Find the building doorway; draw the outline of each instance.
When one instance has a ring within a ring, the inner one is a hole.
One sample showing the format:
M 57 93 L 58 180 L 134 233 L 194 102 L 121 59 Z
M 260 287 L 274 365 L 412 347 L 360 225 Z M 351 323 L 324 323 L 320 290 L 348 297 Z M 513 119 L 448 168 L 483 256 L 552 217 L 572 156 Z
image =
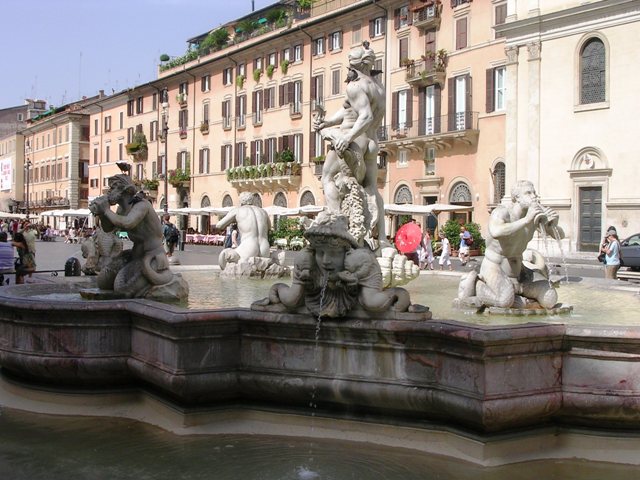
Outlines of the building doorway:
M 601 239 L 600 237 L 602 230 L 602 187 L 590 186 L 592 187 L 579 187 L 579 223 L 579 251 L 598 251 Z

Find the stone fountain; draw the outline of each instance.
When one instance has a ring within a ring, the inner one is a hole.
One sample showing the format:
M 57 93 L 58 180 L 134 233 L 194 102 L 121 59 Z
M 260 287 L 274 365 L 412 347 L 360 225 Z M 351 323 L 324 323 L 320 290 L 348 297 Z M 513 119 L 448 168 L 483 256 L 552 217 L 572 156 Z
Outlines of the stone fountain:
M 640 327 L 587 326 L 537 323 L 485 327 L 458 321 L 433 320 L 429 309 L 413 304 L 403 288 L 386 289 L 375 252 L 383 250 L 378 196 L 367 179 L 375 164 L 375 131 L 383 114 L 382 89 L 371 70 L 374 56 L 367 44 L 350 54 L 346 108 L 338 115 L 315 123 L 321 132 L 331 124 L 339 125 L 322 177 L 333 206 L 306 230 L 310 245 L 295 265 L 292 285 L 276 284 L 251 309 L 191 310 L 142 298 L 95 301 L 53 301 L 45 295 L 52 292 L 50 285 L 24 285 L 0 288 L 0 365 L 6 379 L 0 389 L 13 395 L 15 408 L 25 408 L 32 386 L 65 394 L 89 386 L 95 391 L 129 391 L 160 400 L 169 416 L 185 416 L 180 422 L 185 432 L 203 422 L 213 422 L 217 433 L 250 432 L 254 434 L 323 435 L 380 442 L 461 457 L 488 466 L 519 461 L 524 457 L 555 458 L 554 446 L 571 435 L 572 426 L 595 428 L 600 438 L 622 439 L 612 429 L 640 429 Z M 136 201 L 115 214 L 108 207 L 116 193 L 92 205 L 107 231 L 111 225 L 126 229 L 136 242 L 144 242 L 143 228 L 127 218 L 127 213 L 147 206 Z M 529 225 L 520 235 L 518 250 L 530 232 L 531 223 L 554 226 L 554 214 L 532 203 L 520 223 Z M 172 282 L 156 247 L 142 252 L 134 247 L 133 259 Z M 302 417 L 324 428 L 283 431 L 282 423 L 300 424 Z M 547 288 L 533 288 L 542 307 L 557 303 Z M 482 268 L 473 284 L 476 297 L 488 298 L 477 282 L 489 277 Z M 121 273 L 131 268 L 125 263 L 108 286 L 119 289 Z M 431 440 L 408 446 L 406 441 L 428 433 Z M 511 282 L 511 292 L 502 307 L 511 308 L 517 291 Z M 499 231 L 490 229 L 495 247 L 504 247 Z M 56 285 L 58 292 L 78 291 L 72 283 Z M 517 442 L 515 450 L 501 448 L 507 438 L 504 433 Z M 354 432 L 371 432 L 381 427 L 385 434 L 357 436 Z M 361 101 L 369 91 L 376 105 Z M 70 397 L 63 395 L 51 403 L 61 405 Z M 164 424 L 143 413 L 137 418 Z M 573 451 L 569 454 L 583 459 L 590 454 Z M 260 420 L 245 428 L 251 414 Z M 639 463 L 635 453 L 623 461 Z M 444 442 L 458 447 L 437 449 Z M 151 285 L 145 275 L 142 291 Z M 113 181 L 114 190 L 127 184 Z

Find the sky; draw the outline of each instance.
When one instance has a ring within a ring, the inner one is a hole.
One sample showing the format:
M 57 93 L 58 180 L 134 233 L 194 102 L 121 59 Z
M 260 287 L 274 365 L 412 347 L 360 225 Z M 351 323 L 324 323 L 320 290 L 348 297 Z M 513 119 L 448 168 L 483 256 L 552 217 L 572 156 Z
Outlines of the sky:
M 156 79 L 160 55 L 180 56 L 186 52 L 188 39 L 211 30 L 226 22 L 250 14 L 252 7 L 252 0 L 0 0 L 1 35 L 0 58 L 3 67 L 0 76 L 0 109 L 22 105 L 26 98 L 47 100 L 48 105 L 60 106 L 87 96 L 97 95 L 100 89 L 109 94 Z M 274 4 L 277 0 L 254 0 L 255 10 Z

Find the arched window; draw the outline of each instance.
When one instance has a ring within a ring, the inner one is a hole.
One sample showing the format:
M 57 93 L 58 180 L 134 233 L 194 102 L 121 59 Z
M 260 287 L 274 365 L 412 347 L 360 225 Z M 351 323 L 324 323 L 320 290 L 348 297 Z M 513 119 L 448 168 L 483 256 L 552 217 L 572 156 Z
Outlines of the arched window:
M 604 102 L 606 99 L 606 51 L 604 43 L 598 38 L 592 38 L 586 42 L 582 49 L 580 56 L 580 104 L 586 104 Z
M 300 202 L 300 206 L 313 205 L 315 205 L 315 198 L 311 191 L 305 191 L 301 197 Z
M 210 215 L 201 215 L 198 229 L 200 233 L 206 234 L 210 233 Z M 211 207 L 211 203 L 209 198 L 206 194 L 201 200 L 201 208 Z
M 401 186 L 396 192 L 394 199 L 394 203 L 399 204 L 413 204 L 413 196 L 411 190 L 406 186 Z
M 253 196 L 253 202 L 252 200 L 253 205 L 258 207 L 262 208 L 262 200 L 259 194 L 258 193 L 254 193 Z
M 205 195 L 202 199 L 201 202 L 201 207 L 203 208 L 212 206 L 211 205 L 210 200 L 208 196 Z
M 286 208 L 287 206 L 287 199 L 283 192 L 278 192 L 275 196 L 274 201 L 274 205 Z
M 469 188 L 466 183 L 462 182 L 457 182 L 454 186 L 451 191 L 450 195 L 449 200 L 451 204 L 471 204 L 472 200 L 471 192 Z
M 225 195 L 222 202 L 222 207 L 232 207 L 233 205 L 233 201 L 230 195 Z
M 506 185 L 506 168 L 504 162 L 499 162 L 495 165 L 492 176 L 494 188 L 493 203 L 498 205 L 505 194 Z

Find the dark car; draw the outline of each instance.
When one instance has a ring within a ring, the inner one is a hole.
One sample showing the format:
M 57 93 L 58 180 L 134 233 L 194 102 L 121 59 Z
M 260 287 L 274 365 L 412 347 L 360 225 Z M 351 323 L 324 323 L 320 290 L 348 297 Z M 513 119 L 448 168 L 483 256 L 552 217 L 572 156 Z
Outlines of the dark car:
M 635 271 L 640 271 L 640 233 L 637 233 L 621 241 L 621 251 L 622 265 L 626 266 Z

